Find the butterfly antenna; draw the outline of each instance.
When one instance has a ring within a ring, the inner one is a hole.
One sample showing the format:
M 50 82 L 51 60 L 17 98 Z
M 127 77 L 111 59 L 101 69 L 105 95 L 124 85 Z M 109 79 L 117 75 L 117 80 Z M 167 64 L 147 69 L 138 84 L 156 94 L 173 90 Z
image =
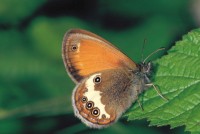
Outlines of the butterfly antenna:
M 141 61 L 143 61 L 144 57 L 144 47 L 146 43 L 147 39 L 144 39 L 141 52 Z
M 147 56 L 143 61 L 144 64 L 148 58 L 149 58 L 156 53 L 160 51 L 166 49 L 164 47 L 162 48 L 160 48 L 156 50 Z

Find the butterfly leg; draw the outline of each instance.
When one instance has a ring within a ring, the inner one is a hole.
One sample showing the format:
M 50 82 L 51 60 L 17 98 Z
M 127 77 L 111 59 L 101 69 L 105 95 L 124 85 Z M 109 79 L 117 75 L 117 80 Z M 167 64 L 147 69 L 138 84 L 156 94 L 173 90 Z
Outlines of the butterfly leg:
M 139 91 L 137 90 L 136 89 L 137 93 L 137 101 L 139 105 L 142 110 L 143 112 L 144 110 L 138 96 L 139 95 Z
M 139 105 L 142 110 L 143 112 L 144 110 L 140 102 L 139 98 L 138 97 L 137 101 Z
M 165 100 L 168 101 L 168 99 L 164 97 L 161 93 L 153 83 L 150 83 L 145 85 L 151 87 L 152 86 L 159 96 Z

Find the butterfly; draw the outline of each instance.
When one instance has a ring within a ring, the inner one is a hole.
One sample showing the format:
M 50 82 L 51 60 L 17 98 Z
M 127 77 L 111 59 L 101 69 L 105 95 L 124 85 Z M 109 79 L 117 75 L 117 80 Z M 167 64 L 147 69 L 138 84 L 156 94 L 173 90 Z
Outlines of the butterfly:
M 62 45 L 62 55 L 65 67 L 68 73 L 71 78 L 77 85 L 73 91 L 72 98 L 72 103 L 75 115 L 76 116 L 81 119 L 81 121 L 91 128 L 103 128 L 108 126 L 116 122 L 125 111 L 130 107 L 132 103 L 138 100 L 138 95 L 148 88 L 148 87 L 153 86 L 161 97 L 165 99 L 151 82 L 149 78 L 151 67 L 151 62 L 145 63 L 146 58 L 142 63 L 137 64 L 120 51 L 120 50 L 104 39 L 100 37 L 95 34 L 85 30 L 79 29 L 71 29 L 65 34 Z

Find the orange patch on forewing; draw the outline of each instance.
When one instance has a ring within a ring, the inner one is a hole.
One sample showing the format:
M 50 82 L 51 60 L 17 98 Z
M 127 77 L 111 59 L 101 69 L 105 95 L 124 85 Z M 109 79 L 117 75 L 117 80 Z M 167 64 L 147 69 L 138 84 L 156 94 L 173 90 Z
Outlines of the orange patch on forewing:
M 98 42 L 94 40 L 83 39 L 79 42 L 80 44 L 77 52 L 70 52 L 69 55 L 69 59 L 72 66 L 78 70 L 79 70 L 78 74 L 82 76 L 86 76 L 95 72 L 101 71 L 103 70 L 117 68 L 121 67 L 122 60 L 124 63 L 128 63 L 128 64 L 132 63 L 134 66 L 134 63 L 129 59 L 120 52 L 119 52 L 114 49 L 109 48 L 104 46 L 106 45 L 100 44 L 104 42 Z

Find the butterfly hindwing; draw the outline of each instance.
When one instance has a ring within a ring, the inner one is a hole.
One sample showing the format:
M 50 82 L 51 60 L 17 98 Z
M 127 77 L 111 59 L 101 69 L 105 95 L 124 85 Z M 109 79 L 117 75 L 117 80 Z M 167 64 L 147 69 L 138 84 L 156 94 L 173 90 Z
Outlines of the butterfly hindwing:
M 137 97 L 137 91 L 132 89 L 137 88 L 136 84 L 134 88 L 131 78 L 133 77 L 131 73 L 128 71 L 121 68 L 118 69 L 110 69 L 95 73 L 82 80 L 80 84 L 78 84 L 74 91 L 72 98 L 74 110 L 77 117 L 78 117 L 87 125 L 94 128 L 101 128 L 109 125 L 115 122 L 121 115 L 132 103 Z

